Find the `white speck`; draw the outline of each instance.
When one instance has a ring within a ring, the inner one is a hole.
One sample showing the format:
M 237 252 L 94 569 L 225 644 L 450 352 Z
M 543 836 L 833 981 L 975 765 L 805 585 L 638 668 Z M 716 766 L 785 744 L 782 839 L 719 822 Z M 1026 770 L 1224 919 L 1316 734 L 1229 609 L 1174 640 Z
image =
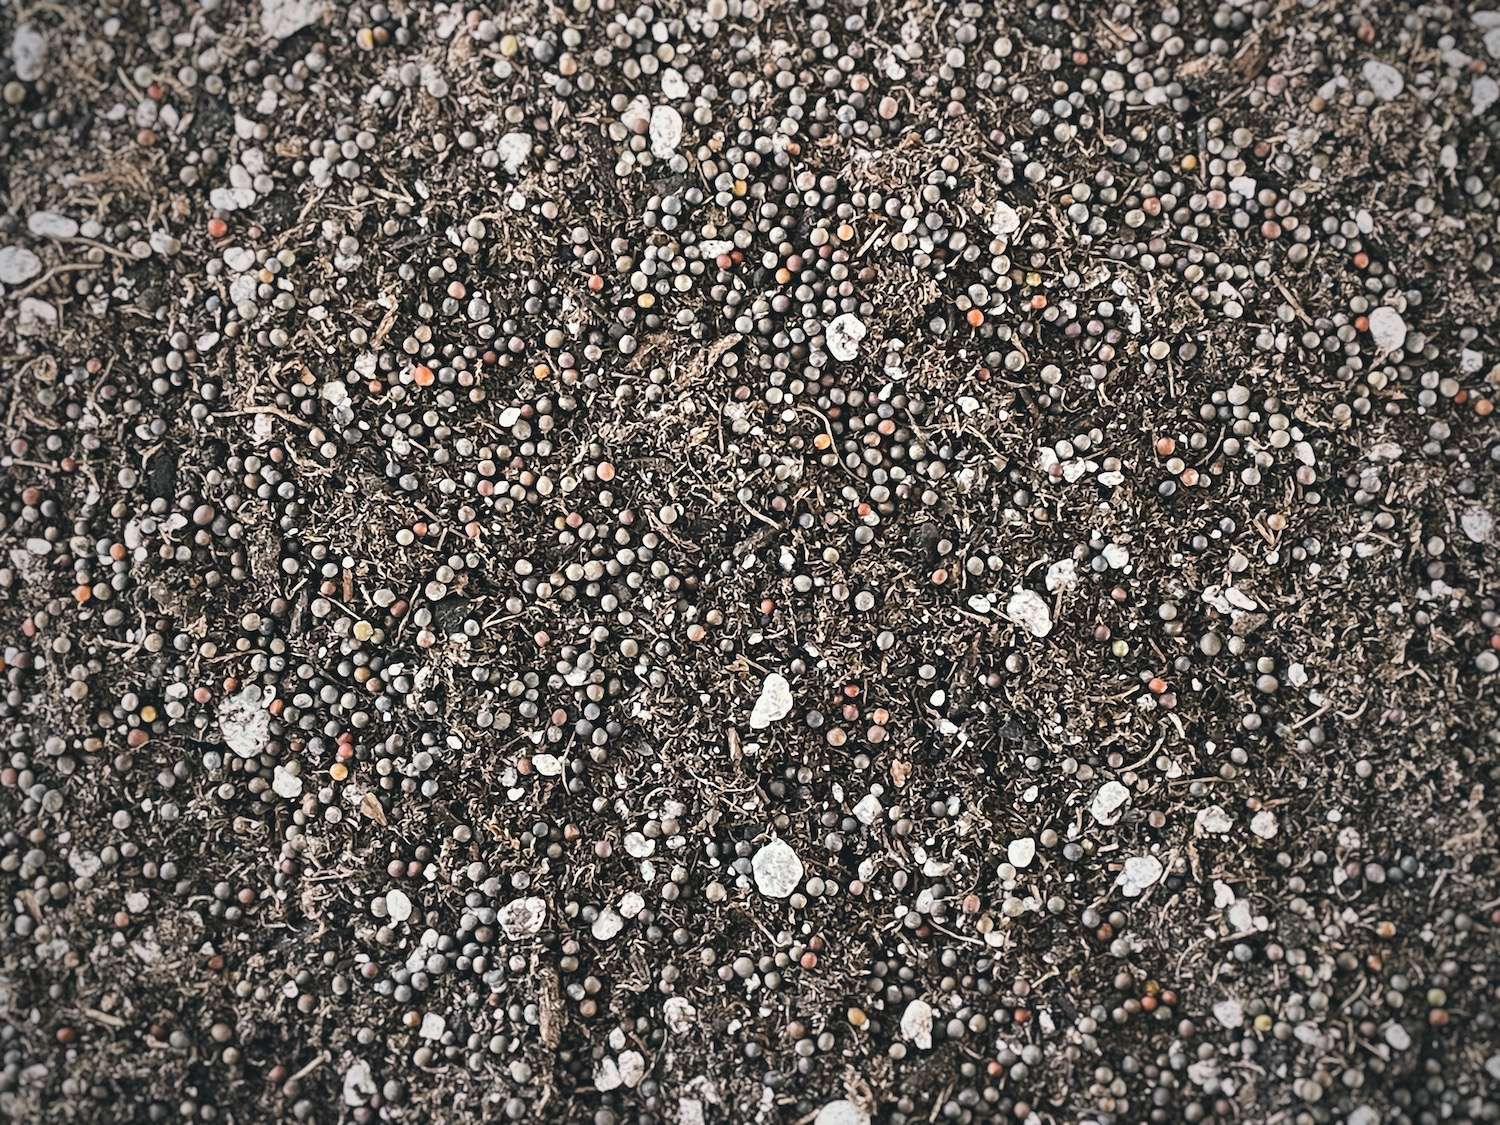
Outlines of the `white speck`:
M 84 878 L 89 878 L 98 873 L 102 866 L 102 861 L 95 853 L 75 850 L 69 853 L 68 859 L 69 865 L 74 874 Z
M 1146 855 L 1127 859 L 1117 880 L 1125 897 L 1136 897 L 1155 884 L 1161 877 L 1164 871 L 1162 863 L 1155 856 Z
M 826 344 L 830 355 L 836 360 L 844 362 L 854 359 L 858 353 L 860 343 L 867 334 L 868 330 L 862 320 L 851 313 L 843 313 L 827 324 L 825 331 Z
M 840 1099 L 825 1104 L 818 1112 L 812 1125 L 870 1125 L 870 1116 L 864 1109 L 852 1102 L 845 1099 Z
M 1405 1051 L 1411 1046 L 1412 1042 L 1411 1036 L 1402 1024 L 1393 1022 L 1384 1030 L 1384 1039 L 1388 1045 L 1397 1051 Z
M 1234 822 L 1221 806 L 1217 804 L 1212 804 L 1199 811 L 1195 820 L 1195 827 L 1197 834 L 1222 834 L 1230 831 Z
M 1010 864 L 1019 869 L 1027 868 L 1034 858 L 1036 851 L 1036 843 L 1034 837 L 1024 837 L 1011 842 L 1007 849 L 1007 858 Z
M 638 1052 L 633 1050 L 627 1050 L 620 1054 L 617 1065 L 622 1084 L 629 1088 L 635 1088 L 644 1077 L 646 1069 L 644 1057 Z
M 665 105 L 658 105 L 652 109 L 649 124 L 649 134 L 652 154 L 658 159 L 667 160 L 675 154 L 681 141 L 683 130 L 683 121 L 681 115 L 675 108 Z
M 663 71 L 661 84 L 663 95 L 672 100 L 680 100 L 687 97 L 689 90 L 688 84 L 677 69 L 669 67 Z
M 370 1065 L 362 1059 L 356 1059 L 343 1076 L 342 1089 L 343 1103 L 349 1107 L 357 1107 L 365 1105 L 379 1090 L 372 1077 Z
M 399 889 L 393 889 L 387 892 L 385 898 L 387 917 L 392 921 L 399 924 L 408 920 L 413 912 L 413 905 L 409 897 Z
M 300 776 L 292 772 L 282 765 L 277 765 L 273 773 L 272 788 L 277 795 L 285 799 L 294 799 L 300 797 L 303 791 L 303 782 Z
M 1020 229 L 1021 223 L 1021 218 L 1019 214 L 1014 208 L 1004 201 L 997 201 L 991 217 L 990 229 L 997 237 L 1007 237 Z
M 619 1067 L 615 1059 L 610 1056 L 605 1056 L 596 1066 L 594 1074 L 594 1088 L 601 1092 L 608 1092 L 619 1088 L 622 1083 Z
M 239 195 L 232 189 L 221 187 L 216 187 L 211 189 L 209 196 L 210 205 L 216 209 L 227 211 L 234 211 L 239 209 L 241 205 Z
M 226 745 L 238 756 L 246 759 L 255 757 L 267 747 L 270 735 L 270 714 L 264 709 L 260 688 L 254 685 L 248 685 L 232 696 L 226 698 L 216 710 L 220 731 Z
M 697 1019 L 697 1011 L 689 1001 L 682 997 L 675 996 L 667 999 L 663 1006 L 665 1020 L 669 1030 L 674 1034 L 685 1034 L 693 1027 Z
M 645 900 L 638 892 L 630 891 L 622 896 L 619 905 L 619 912 L 623 918 L 632 919 L 638 916 L 645 909 Z
M 1269 810 L 1263 810 L 1255 814 L 1250 823 L 1251 831 L 1258 837 L 1269 840 L 1277 835 L 1278 823 L 1275 814 Z
M 57 309 L 47 301 L 33 297 L 25 297 L 20 302 L 17 323 L 17 331 L 23 335 L 39 335 L 45 333 L 58 324 L 59 316 Z
M 497 154 L 502 165 L 508 175 L 514 176 L 518 174 L 529 159 L 533 145 L 532 137 L 526 133 L 517 131 L 505 134 L 497 146 Z
M 865 796 L 856 804 L 853 810 L 856 819 L 866 826 L 874 824 L 883 815 L 883 806 L 877 797 L 872 793 Z
M 1254 922 L 1251 906 L 1249 902 L 1240 898 L 1230 905 L 1227 914 L 1230 927 L 1236 932 L 1247 932 L 1253 928 Z
M 541 930 L 545 922 L 547 910 L 545 900 L 538 897 L 526 897 L 509 901 L 497 914 L 497 921 L 508 939 L 512 941 L 518 941 L 536 934 Z
M 1091 816 L 1102 825 L 1112 825 L 1120 819 L 1122 808 L 1129 799 L 1131 793 L 1122 783 L 1113 780 L 1105 783 L 1096 794 L 1090 806 Z
M 42 76 L 45 71 L 48 51 L 48 42 L 34 24 L 24 23 L 16 26 L 13 37 L 10 51 L 16 78 L 23 82 L 31 82 Z
M 989 613 L 992 608 L 992 603 L 990 597 L 984 594 L 975 594 L 970 597 L 967 602 L 970 609 L 977 613 L 984 614 Z
M 933 1010 L 927 1002 L 919 998 L 911 1001 L 906 1008 L 901 1018 L 900 1029 L 904 1038 L 921 1049 L 929 1049 L 932 1043 Z
M 804 867 L 796 853 L 790 846 L 780 839 L 773 839 L 758 850 L 752 860 L 752 871 L 758 891 L 767 897 L 781 899 L 790 896 L 800 883 L 804 873 Z
M 751 729 L 764 729 L 772 723 L 785 718 L 792 710 L 793 700 L 789 684 L 785 677 L 774 672 L 767 675 L 762 685 L 761 693 L 754 706 L 749 722 Z
M 1386 63 L 1376 60 L 1369 60 L 1362 66 L 1362 74 L 1366 82 L 1377 97 L 1388 102 L 1399 96 L 1404 88 L 1404 78 L 1397 69 Z
M 324 11 L 323 0 L 261 0 L 261 20 L 263 32 L 274 39 L 286 39 L 321 19 Z
M 532 756 L 532 764 L 538 774 L 548 777 L 554 777 L 560 775 L 563 769 L 563 761 L 556 756 L 545 752 Z
M 1015 623 L 1020 625 L 1033 635 L 1040 638 L 1048 635 L 1053 626 L 1049 608 L 1045 600 L 1037 593 L 1028 589 L 1018 589 L 1011 595 L 1006 607 L 1006 616 Z
M 624 840 L 624 844 L 626 851 L 632 858 L 641 859 L 649 858 L 656 850 L 655 842 L 641 833 L 633 831 L 627 834 Z
M 1484 113 L 1500 100 L 1500 83 L 1486 74 L 1475 78 L 1471 90 L 1471 110 L 1474 116 L 1478 116 Z
M 1075 587 L 1078 581 L 1076 562 L 1071 559 L 1063 559 L 1051 564 L 1046 571 L 1044 582 L 1049 593 L 1065 592 Z
M 624 922 L 620 915 L 611 909 L 604 909 L 591 926 L 591 934 L 597 941 L 608 941 L 617 935 L 624 927 Z
M 1246 611 L 1255 611 L 1259 609 L 1258 603 L 1248 594 L 1236 586 L 1229 586 L 1224 589 L 1224 595 L 1226 599 L 1233 607 Z
M 1244 1013 L 1243 1008 L 1239 1001 L 1232 999 L 1227 999 L 1216 1002 L 1213 1006 L 1213 1013 L 1215 1017 L 1225 1028 L 1233 1030 L 1242 1026 L 1244 1022 Z
M 1401 315 L 1394 309 L 1387 306 L 1380 306 L 1369 313 L 1369 331 L 1378 349 L 1384 352 L 1396 351 L 1404 346 L 1407 334 L 1407 328 Z
M 422 1038 L 435 1041 L 441 1039 L 446 1029 L 446 1018 L 436 1013 L 428 1012 L 423 1015 L 419 1030 L 419 1034 Z
M 41 272 L 42 266 L 40 258 L 30 250 L 19 246 L 0 247 L 0 283 L 13 286 L 22 284 Z
M 1495 525 L 1494 517 L 1488 509 L 1480 507 L 1473 507 L 1466 510 L 1460 518 L 1461 527 L 1466 537 L 1476 544 L 1487 544 L 1493 537 Z

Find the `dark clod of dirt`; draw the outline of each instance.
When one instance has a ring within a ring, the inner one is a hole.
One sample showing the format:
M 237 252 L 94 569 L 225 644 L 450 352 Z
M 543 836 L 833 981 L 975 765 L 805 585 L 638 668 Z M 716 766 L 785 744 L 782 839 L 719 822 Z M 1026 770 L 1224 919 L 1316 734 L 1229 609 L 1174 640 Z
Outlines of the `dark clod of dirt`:
M 1500 9 L 1384 0 L 1055 3 L 901 0 L 483 3 L 173 0 L 158 5 L 9 2 L 0 13 L 0 1120 L 23 1122 L 919 1123 L 1369 1125 L 1500 1121 L 1500 894 L 1495 839 L 1500 768 L 1500 159 Z

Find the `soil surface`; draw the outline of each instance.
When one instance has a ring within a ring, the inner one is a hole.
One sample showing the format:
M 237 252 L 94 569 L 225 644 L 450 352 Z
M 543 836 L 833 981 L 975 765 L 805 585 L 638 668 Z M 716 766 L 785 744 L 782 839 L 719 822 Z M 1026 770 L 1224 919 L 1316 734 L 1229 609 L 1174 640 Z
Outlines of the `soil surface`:
M 1500 760 L 1500 10 L 1385 0 L 1059 3 L 790 0 L 466 4 L 282 0 L 69 4 L 5 0 L 0 35 L 0 1119 L 19 1122 L 519 1122 L 633 1125 L 1214 1122 L 1365 1125 L 1500 1121 L 1500 894 L 1495 839 Z

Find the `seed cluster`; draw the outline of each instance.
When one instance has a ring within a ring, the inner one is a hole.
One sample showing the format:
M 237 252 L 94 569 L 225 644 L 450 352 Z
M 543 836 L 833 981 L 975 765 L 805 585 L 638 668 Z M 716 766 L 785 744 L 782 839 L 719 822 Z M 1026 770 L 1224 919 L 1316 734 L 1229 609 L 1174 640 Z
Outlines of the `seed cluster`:
M 1500 318 L 1500 14 L 1456 5 L 845 0 L 460 4 L 207 0 L 156 7 L 23 5 L 0 20 L 0 294 L 0 739 L 0 1117 L 18 1121 L 482 1121 L 626 1123 L 1213 1122 L 1374 1125 L 1500 1120 L 1500 900 L 1493 829 L 1500 772 Z

